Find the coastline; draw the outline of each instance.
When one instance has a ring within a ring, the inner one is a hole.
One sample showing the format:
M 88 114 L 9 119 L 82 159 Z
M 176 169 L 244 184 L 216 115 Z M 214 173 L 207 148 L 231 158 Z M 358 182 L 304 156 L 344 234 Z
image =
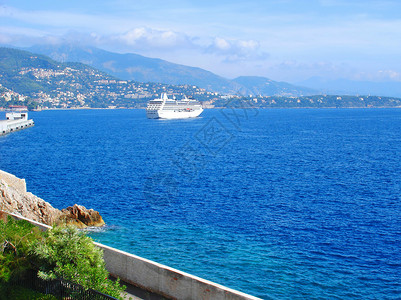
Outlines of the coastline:
M 318 110 L 323 109 L 340 109 L 338 110 L 345 109 L 401 109 L 401 106 L 384 106 L 362 107 L 353 106 L 339 107 L 330 106 L 326 107 L 314 107 L 310 106 L 300 107 L 261 107 L 257 106 L 253 107 L 247 106 L 249 107 L 229 107 L 223 106 L 221 107 L 214 107 L 204 108 L 204 110 L 229 109 L 267 109 L 265 110 L 272 109 L 314 109 Z M 40 110 L 30 110 L 30 112 L 53 111 L 64 111 L 85 110 L 146 110 L 146 107 L 139 107 L 135 108 L 129 107 L 102 108 L 81 107 L 77 107 L 75 108 L 44 108 Z M 5 111 L 7 110 L 2 110 Z
M 94 242 L 94 245 L 103 250 L 103 258 L 106 264 L 106 268 L 112 277 L 119 278 L 123 281 L 133 286 L 155 294 L 160 295 L 169 299 L 206 299 L 239 300 L 261 300 L 261 298 L 256 297 L 176 269 L 136 255 L 100 243 Z M 26 220 L 44 231 L 51 229 L 53 224 L 46 219 L 32 219 L 33 214 L 25 214 L 7 209 L 7 202 L 11 204 L 16 201 L 16 194 L 20 193 L 28 196 L 39 202 L 38 206 L 41 213 L 43 208 L 48 206 L 53 210 L 53 214 L 58 214 L 51 205 L 32 194 L 27 192 L 25 179 L 21 179 L 9 173 L 0 170 L 0 200 L 4 201 L 0 204 L 0 220 L 4 220 L 8 215 L 15 219 Z M 39 211 L 36 207 L 30 206 L 27 209 L 33 212 Z M 28 202 L 29 198 L 24 198 L 22 202 Z M 20 208 L 20 203 L 16 205 Z

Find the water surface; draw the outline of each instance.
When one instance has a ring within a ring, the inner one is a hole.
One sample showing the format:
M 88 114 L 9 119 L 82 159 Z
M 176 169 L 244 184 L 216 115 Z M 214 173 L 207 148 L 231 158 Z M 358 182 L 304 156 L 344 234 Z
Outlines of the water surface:
M 387 109 L 256 110 L 234 111 L 206 110 L 200 118 L 188 120 L 147 120 L 144 110 L 94 110 L 33 112 L 29 114 L 35 121 L 35 127 L 0 137 L 0 168 L 27 180 L 28 190 L 60 209 L 77 203 L 100 211 L 108 226 L 103 230 L 92 232 L 91 236 L 99 242 L 142 256 L 253 295 L 268 299 L 327 298 L 395 299 L 401 297 L 401 110 Z

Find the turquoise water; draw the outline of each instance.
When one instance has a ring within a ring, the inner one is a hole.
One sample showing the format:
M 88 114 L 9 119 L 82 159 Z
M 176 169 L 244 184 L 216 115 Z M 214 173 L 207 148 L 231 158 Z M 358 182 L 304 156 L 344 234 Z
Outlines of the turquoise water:
M 89 233 L 97 241 L 156 261 L 256 296 L 268 299 L 335 298 L 394 299 L 401 298 L 401 110 L 394 109 L 292 110 L 206 110 L 200 118 L 188 120 L 147 120 L 143 110 L 95 110 L 34 112 L 35 127 L 0 137 L 0 168 L 27 180 L 28 190 L 60 208 L 78 203 L 99 210 L 107 223 L 107 228 Z

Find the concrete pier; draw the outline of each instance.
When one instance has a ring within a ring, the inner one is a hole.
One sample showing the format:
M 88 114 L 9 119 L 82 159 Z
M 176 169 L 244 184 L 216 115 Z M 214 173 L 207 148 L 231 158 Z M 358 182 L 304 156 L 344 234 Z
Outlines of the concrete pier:
M 18 111 L 13 111 L 6 113 L 6 120 L 0 120 L 0 136 L 3 135 L 16 131 L 30 127 L 34 126 L 34 122 L 32 119 L 28 120 L 28 113 L 29 112 L 20 110 Z

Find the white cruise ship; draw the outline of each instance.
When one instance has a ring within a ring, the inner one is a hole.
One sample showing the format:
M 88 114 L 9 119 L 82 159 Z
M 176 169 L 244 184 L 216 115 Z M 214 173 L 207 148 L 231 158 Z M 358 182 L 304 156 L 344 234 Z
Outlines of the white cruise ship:
M 181 100 L 168 99 L 167 94 L 163 93 L 160 99 L 156 99 L 149 101 L 146 110 L 147 118 L 154 119 L 174 119 L 193 118 L 198 116 L 202 113 L 203 109 L 201 103 L 195 100 L 192 100 L 185 97 Z

